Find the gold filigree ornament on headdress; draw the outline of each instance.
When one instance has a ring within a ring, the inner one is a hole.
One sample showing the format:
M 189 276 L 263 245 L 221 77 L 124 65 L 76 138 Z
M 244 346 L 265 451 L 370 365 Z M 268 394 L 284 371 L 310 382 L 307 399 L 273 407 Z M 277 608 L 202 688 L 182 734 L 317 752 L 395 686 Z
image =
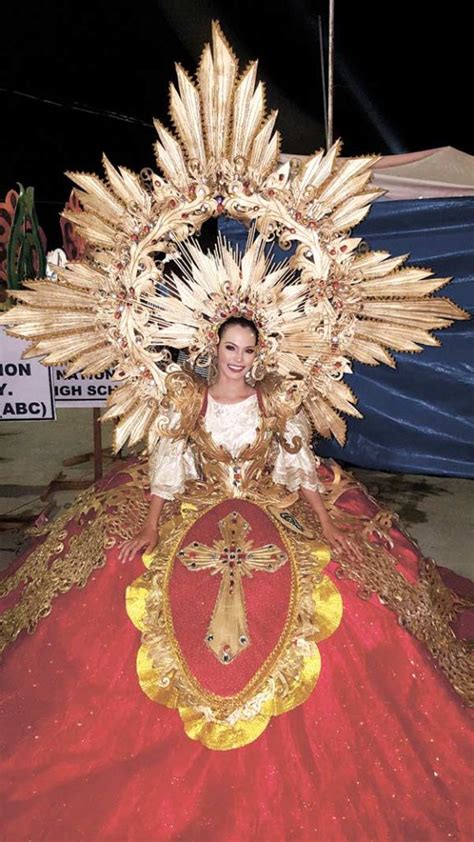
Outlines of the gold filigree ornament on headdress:
M 253 313 L 264 338 L 259 354 L 283 379 L 283 387 L 299 394 L 318 433 L 345 441 L 345 424 L 340 414 L 358 415 L 353 394 L 343 380 L 354 360 L 370 364 L 395 364 L 388 350 L 418 352 L 423 344 L 438 345 L 431 332 L 467 315 L 447 299 L 432 296 L 447 280 L 433 278 L 429 270 L 404 266 L 405 257 L 392 258 L 385 252 L 358 253 L 359 240 L 348 232 L 361 221 L 380 192 L 369 186 L 374 157 L 341 160 L 339 143 L 310 157 L 303 166 L 279 165 L 279 136 L 274 130 L 276 112 L 266 113 L 264 87 L 257 79 L 256 61 L 239 74 L 238 63 L 217 24 L 213 24 L 212 45 L 205 46 L 194 81 L 177 65 L 178 88 L 171 86 L 170 109 L 174 132 L 157 123 L 156 157 L 162 176 L 146 169 L 138 175 L 104 161 L 106 180 L 87 174 L 71 174 L 83 211 L 66 213 L 88 245 L 83 261 L 58 268 L 57 280 L 26 281 L 24 290 L 12 293 L 21 303 L 0 318 L 12 334 L 30 340 L 29 356 L 41 355 L 45 364 L 66 364 L 68 373 L 96 374 L 110 367 L 120 384 L 109 399 L 107 418 L 117 418 L 115 447 L 147 438 L 149 446 L 168 431 L 166 376 L 180 367 L 172 362 L 168 348 L 192 347 L 192 355 L 206 351 L 206 329 L 215 329 L 215 312 L 209 306 L 212 294 L 223 312 Z M 167 274 L 168 262 L 175 257 L 181 243 L 197 234 L 205 220 L 223 213 L 254 226 L 264 241 L 276 240 L 284 248 L 296 247 L 289 264 L 297 279 L 283 268 L 265 269 L 262 247 L 254 244 L 242 260 L 221 244 L 213 257 L 200 254 L 196 244 L 180 254 L 177 262 L 188 268 L 183 278 Z

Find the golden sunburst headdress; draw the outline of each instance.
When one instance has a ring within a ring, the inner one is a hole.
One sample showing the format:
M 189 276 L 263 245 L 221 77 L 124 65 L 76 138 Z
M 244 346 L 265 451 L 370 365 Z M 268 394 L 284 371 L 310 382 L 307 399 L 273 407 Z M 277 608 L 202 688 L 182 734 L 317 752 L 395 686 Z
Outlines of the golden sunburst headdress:
M 171 86 L 170 109 L 174 132 L 157 123 L 156 157 L 162 176 L 145 169 L 139 176 L 104 160 L 106 182 L 90 174 L 72 174 L 83 211 L 66 213 L 88 245 L 83 261 L 58 268 L 57 280 L 28 281 L 15 297 L 23 302 L 1 318 L 13 334 L 30 340 L 29 356 L 42 355 L 46 364 L 64 364 L 69 373 L 95 374 L 111 367 L 120 385 L 111 396 L 107 417 L 117 417 L 116 447 L 148 437 L 150 445 L 165 428 L 166 377 L 175 367 L 166 348 L 191 343 L 193 355 L 204 348 L 204 321 L 192 323 L 191 309 L 205 305 L 205 284 L 218 284 L 220 295 L 229 293 L 226 313 L 241 286 L 220 287 L 216 273 L 244 274 L 255 296 L 259 278 L 258 308 L 267 292 L 272 302 L 261 322 L 269 341 L 268 362 L 300 396 L 318 433 L 345 441 L 345 423 L 339 413 L 358 415 L 353 394 L 342 379 L 351 372 L 351 361 L 395 365 L 389 351 L 420 351 L 423 344 L 438 345 L 431 332 L 467 315 L 447 299 L 431 297 L 447 280 L 434 278 L 429 270 L 404 266 L 405 257 L 392 258 L 385 252 L 358 253 L 359 239 L 350 237 L 350 230 L 362 220 L 380 192 L 369 186 L 374 157 L 341 160 L 338 142 L 326 153 L 319 151 L 299 168 L 289 162 L 279 167 L 279 135 L 273 130 L 277 113 L 266 114 L 264 88 L 257 80 L 255 61 L 239 76 L 238 63 L 217 24 L 213 24 L 212 45 L 205 46 L 194 82 L 178 65 L 178 88 Z M 263 249 L 255 244 L 241 261 L 221 245 L 213 257 L 201 255 L 193 244 L 180 260 L 185 275 L 170 278 L 167 265 L 181 243 L 197 234 L 205 220 L 223 213 L 255 227 L 265 241 L 276 239 L 283 248 L 295 247 L 290 266 L 299 278 L 290 280 L 281 266 L 270 280 L 264 280 Z M 238 296 L 237 309 L 246 303 Z
M 304 376 L 305 371 L 300 361 L 312 356 L 313 320 L 304 314 L 308 287 L 300 282 L 287 261 L 277 264 L 266 254 L 264 238 L 250 235 L 247 247 L 242 256 L 237 247 L 227 244 L 220 236 L 213 252 L 203 253 L 197 243 L 181 245 L 175 258 L 180 273 L 173 272 L 165 278 L 159 294 L 146 301 L 158 329 L 161 343 L 169 347 L 187 349 L 191 365 L 209 366 L 216 351 L 219 327 L 231 317 L 243 317 L 253 322 L 259 333 L 257 355 L 253 368 L 254 377 L 260 380 L 265 373 L 273 373 L 282 378 L 292 375 Z

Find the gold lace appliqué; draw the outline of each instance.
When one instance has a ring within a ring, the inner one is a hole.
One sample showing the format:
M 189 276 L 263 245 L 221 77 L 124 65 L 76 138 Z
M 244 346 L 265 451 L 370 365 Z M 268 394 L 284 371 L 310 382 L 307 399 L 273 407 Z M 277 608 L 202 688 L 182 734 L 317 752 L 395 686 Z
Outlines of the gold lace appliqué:
M 132 481 L 118 487 L 106 487 L 101 490 L 92 487 L 78 497 L 70 508 L 66 509 L 51 525 L 41 529 L 31 530 L 33 535 L 44 539 L 13 574 L 5 576 L 0 583 L 0 599 L 18 592 L 17 602 L 3 611 L 0 617 L 0 654 L 23 630 L 32 633 L 41 619 L 49 615 L 55 598 L 75 586 L 83 588 L 94 570 L 104 566 L 106 559 L 106 550 L 114 545 L 116 541 L 131 538 L 146 515 L 148 504 L 144 492 L 146 481 L 145 466 L 141 463 L 126 470 Z

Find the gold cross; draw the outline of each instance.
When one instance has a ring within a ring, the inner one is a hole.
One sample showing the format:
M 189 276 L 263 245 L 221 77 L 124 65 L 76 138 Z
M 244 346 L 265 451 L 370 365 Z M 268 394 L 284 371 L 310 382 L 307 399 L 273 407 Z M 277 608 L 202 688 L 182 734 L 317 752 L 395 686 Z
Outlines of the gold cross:
M 253 541 L 246 537 L 251 525 L 237 512 L 233 511 L 219 522 L 219 529 L 223 539 L 215 540 L 212 547 L 195 541 L 178 552 L 178 557 L 189 571 L 211 570 L 211 575 L 221 574 L 222 578 L 217 598 L 205 640 L 206 644 L 213 652 L 220 662 L 228 664 L 250 644 L 247 623 L 242 576 L 253 577 L 254 571 L 276 572 L 289 558 L 277 545 L 269 544 L 253 549 Z

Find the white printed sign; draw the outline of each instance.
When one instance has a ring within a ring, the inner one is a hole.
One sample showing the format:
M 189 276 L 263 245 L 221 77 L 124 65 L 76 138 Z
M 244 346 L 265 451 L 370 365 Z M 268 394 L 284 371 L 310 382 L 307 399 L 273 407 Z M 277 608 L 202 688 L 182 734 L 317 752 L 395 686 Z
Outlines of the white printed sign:
M 87 377 L 80 374 L 75 374 L 69 377 L 65 377 L 65 369 L 57 367 L 54 371 L 54 394 L 55 402 L 58 407 L 88 407 L 97 408 L 105 406 L 108 396 L 118 384 L 112 382 L 112 372 L 108 370 L 95 376 Z
M 55 410 L 52 374 L 50 369 L 40 363 L 38 357 L 22 361 L 22 354 L 28 346 L 28 342 L 7 335 L 4 327 L 0 325 L 0 419 L 6 421 L 55 420 L 56 416 Z

